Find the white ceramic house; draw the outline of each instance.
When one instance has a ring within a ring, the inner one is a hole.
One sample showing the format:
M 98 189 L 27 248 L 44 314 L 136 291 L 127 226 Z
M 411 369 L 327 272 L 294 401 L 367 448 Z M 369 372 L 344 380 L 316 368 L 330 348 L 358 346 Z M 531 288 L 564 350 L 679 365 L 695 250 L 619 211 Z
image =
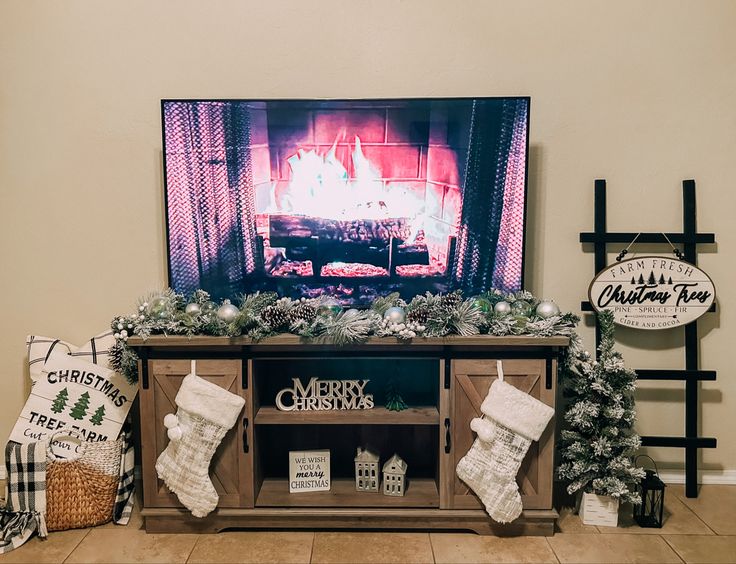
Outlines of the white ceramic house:
M 406 475 L 407 465 L 405 461 L 398 456 L 398 454 L 394 454 L 383 466 L 383 494 L 391 496 L 404 496 L 406 488 Z
M 354 460 L 355 464 L 355 486 L 357 491 L 378 491 L 379 477 L 379 456 L 369 450 L 358 447 L 356 456 Z

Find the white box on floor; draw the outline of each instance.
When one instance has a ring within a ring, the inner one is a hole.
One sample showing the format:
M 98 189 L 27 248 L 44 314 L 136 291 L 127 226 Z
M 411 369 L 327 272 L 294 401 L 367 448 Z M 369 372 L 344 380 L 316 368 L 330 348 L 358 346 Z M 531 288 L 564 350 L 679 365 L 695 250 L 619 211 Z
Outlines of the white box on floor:
M 590 525 L 606 526 L 617 527 L 618 519 L 619 500 L 608 496 L 604 496 L 588 493 L 583 493 L 579 514 L 583 524 Z

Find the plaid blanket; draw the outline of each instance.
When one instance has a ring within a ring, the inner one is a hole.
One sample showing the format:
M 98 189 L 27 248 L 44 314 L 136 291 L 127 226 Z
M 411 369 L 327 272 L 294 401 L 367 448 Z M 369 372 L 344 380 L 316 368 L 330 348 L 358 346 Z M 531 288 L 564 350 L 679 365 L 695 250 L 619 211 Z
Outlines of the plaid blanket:
M 11 441 L 6 447 L 7 489 L 8 496 L 5 508 L 0 511 L 0 554 L 9 552 L 25 543 L 36 532 L 42 537 L 46 537 L 47 533 L 45 521 L 46 503 L 46 442 L 39 442 L 22 445 Z
M 121 432 L 124 442 L 120 467 L 120 476 L 117 494 L 113 512 L 113 523 L 121 525 L 127 525 L 130 518 L 134 503 L 134 492 L 135 488 L 134 481 L 134 448 L 130 420 L 128 419 L 124 425 Z

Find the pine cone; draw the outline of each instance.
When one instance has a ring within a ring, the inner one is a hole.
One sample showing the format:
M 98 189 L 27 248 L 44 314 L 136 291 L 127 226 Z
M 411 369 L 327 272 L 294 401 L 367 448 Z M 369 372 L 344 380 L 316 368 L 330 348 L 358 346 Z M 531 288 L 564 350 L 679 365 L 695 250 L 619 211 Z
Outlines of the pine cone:
M 124 345 L 120 341 L 116 341 L 114 345 L 109 349 L 109 359 L 108 361 L 110 365 L 114 369 L 118 371 L 122 368 L 123 351 Z
M 460 305 L 462 301 L 461 296 L 457 293 L 450 293 L 441 297 L 440 306 L 449 309 L 453 309 Z
M 421 325 L 426 325 L 429 315 L 429 308 L 426 306 L 422 306 L 411 310 L 407 313 L 406 317 L 408 322 L 412 322 L 417 323 Z
M 286 310 L 275 305 L 269 305 L 262 311 L 261 316 L 264 322 L 268 324 L 274 331 L 277 330 L 288 327 L 289 323 L 289 314 Z
M 288 319 L 289 325 L 299 320 L 303 320 L 308 323 L 312 323 L 317 315 L 317 311 L 315 307 L 306 303 L 300 303 L 292 308 L 289 312 Z

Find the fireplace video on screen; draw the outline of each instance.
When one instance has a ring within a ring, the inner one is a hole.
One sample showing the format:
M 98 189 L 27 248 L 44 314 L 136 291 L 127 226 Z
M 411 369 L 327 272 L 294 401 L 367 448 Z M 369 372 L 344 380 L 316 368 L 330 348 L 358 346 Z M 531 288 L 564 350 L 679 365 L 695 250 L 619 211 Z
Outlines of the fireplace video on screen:
M 221 101 L 162 101 L 170 284 L 176 290 L 187 295 L 201 287 L 218 300 L 256 291 L 272 291 L 295 298 L 330 295 L 345 305 L 363 306 L 379 295 L 397 291 L 407 299 L 425 291 L 479 293 L 493 286 L 509 292 L 522 288 L 529 98 L 456 99 Z

